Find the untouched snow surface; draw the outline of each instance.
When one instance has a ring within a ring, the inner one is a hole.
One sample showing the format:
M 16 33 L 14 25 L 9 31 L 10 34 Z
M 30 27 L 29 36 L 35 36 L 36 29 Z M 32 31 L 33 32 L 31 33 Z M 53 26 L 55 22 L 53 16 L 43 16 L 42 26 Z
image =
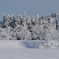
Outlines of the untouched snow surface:
M 55 47 L 51 48 L 53 47 L 49 47 L 45 46 L 45 48 L 43 42 L 40 43 L 38 40 L 34 41 L 30 41 L 26 40 L 25 41 L 21 40 L 20 41 L 14 40 L 0 40 L 0 59 L 59 59 L 59 48 L 57 47 Z

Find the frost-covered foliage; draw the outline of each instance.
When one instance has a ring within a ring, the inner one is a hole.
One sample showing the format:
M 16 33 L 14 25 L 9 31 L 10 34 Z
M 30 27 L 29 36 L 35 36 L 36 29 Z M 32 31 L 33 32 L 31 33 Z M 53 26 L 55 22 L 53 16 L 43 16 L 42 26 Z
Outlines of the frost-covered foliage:
M 36 17 L 30 17 L 26 15 L 26 13 L 25 11 L 23 16 L 18 14 L 15 18 L 13 15 L 11 16 L 7 14 L 4 14 L 3 19 L 3 21 L 1 21 L 0 26 L 0 39 L 2 40 L 6 39 L 4 40 L 45 40 L 46 42 L 50 41 L 55 40 L 59 41 L 59 27 L 58 22 L 59 24 L 58 19 L 56 16 L 56 14 L 53 14 L 45 16 L 40 16 L 37 14 L 36 13 Z

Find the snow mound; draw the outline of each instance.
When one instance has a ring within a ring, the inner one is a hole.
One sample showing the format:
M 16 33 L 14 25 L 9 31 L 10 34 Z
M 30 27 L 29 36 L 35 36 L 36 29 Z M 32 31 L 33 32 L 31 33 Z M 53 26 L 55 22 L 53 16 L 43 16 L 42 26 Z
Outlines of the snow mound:
M 34 41 L 24 41 L 23 40 L 22 45 L 23 43 L 26 48 L 46 48 L 51 47 L 51 48 L 55 47 L 59 47 L 59 42 L 56 40 L 48 41 L 40 40 L 36 40 Z

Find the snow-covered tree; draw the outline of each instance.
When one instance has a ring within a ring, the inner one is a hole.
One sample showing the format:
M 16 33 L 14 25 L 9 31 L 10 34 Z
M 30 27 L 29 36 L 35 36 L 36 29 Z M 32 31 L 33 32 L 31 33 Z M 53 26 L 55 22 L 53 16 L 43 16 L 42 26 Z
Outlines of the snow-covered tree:
M 44 15 L 46 16 L 40 16 L 40 18 L 38 14 L 37 13 L 36 17 L 30 17 L 26 15 L 26 12 L 24 12 L 23 16 L 18 14 L 16 17 L 13 15 L 10 16 L 9 14 L 4 14 L 2 23 L 4 24 L 0 24 L 3 26 L 0 28 L 0 40 L 2 37 L 2 39 L 6 38 L 4 39 L 13 40 L 38 40 L 36 39 L 41 40 L 45 40 L 46 42 L 54 40 L 58 40 L 59 36 L 59 32 L 58 25 L 59 27 L 58 23 L 58 19 L 57 21 L 58 18 L 56 18 L 55 14 L 47 15 L 48 16 Z M 7 36 L 8 34 L 8 38 Z

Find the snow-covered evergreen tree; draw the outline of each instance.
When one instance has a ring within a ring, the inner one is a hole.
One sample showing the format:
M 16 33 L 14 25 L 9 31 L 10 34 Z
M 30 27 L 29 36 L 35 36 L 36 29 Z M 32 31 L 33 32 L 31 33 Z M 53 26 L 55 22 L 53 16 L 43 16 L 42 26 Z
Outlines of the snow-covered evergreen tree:
M 5 39 L 3 38 L 10 40 L 44 40 L 48 42 L 50 39 L 50 41 L 53 40 L 58 40 L 59 36 L 59 32 L 58 25 L 59 27 L 58 23 L 58 19 L 57 21 L 58 17 L 57 19 L 56 14 L 54 13 L 50 15 L 50 14 L 46 16 L 47 15 L 43 16 L 39 16 L 37 13 L 36 17 L 30 17 L 26 15 L 26 12 L 24 12 L 23 16 L 18 14 L 16 17 L 12 15 L 11 17 L 9 14 L 4 14 L 2 23 L 4 24 L 1 24 L 0 31 L 0 39 Z M 8 34 L 8 38 L 7 36 Z

